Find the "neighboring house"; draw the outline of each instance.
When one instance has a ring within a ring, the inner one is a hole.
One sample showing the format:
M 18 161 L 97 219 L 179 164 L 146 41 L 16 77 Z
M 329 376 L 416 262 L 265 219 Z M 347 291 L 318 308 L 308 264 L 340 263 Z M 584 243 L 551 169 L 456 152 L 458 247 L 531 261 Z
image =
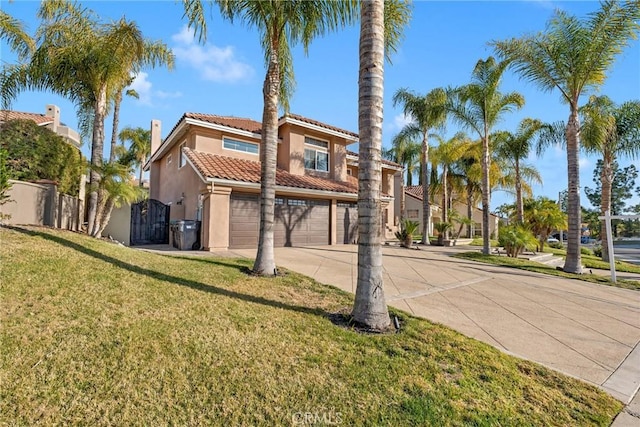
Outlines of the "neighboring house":
M 51 104 L 46 105 L 45 114 L 36 113 L 20 112 L 8 110 L 0 110 L 0 125 L 5 122 L 18 119 L 27 120 L 31 120 L 40 126 L 46 127 L 67 140 L 72 145 L 79 149 L 81 146 L 81 139 L 78 132 L 70 128 L 60 121 L 60 107 Z
M 250 119 L 206 114 L 185 113 L 161 143 L 159 120 L 152 121 L 152 155 L 146 167 L 150 172 L 150 198 L 170 205 L 170 219 L 193 219 L 202 221 L 201 244 L 205 250 L 257 247 L 259 226 L 261 164 L 260 159 L 261 123 Z M 357 156 L 347 151 L 347 145 L 358 142 L 358 134 L 297 115 L 289 114 L 280 118 L 276 177 L 275 246 L 297 246 L 354 243 L 357 237 Z M 384 161 L 382 168 L 382 205 L 385 237 L 392 237 L 394 229 L 393 176 L 401 169 L 400 165 Z
M 407 218 L 420 223 L 420 230 L 422 230 L 423 192 L 422 186 L 405 186 L 405 199 Z M 474 206 L 472 209 L 472 216 L 474 223 L 470 234 L 475 237 L 482 237 L 482 210 Z M 440 204 L 431 203 L 431 220 L 430 235 L 434 235 L 434 231 L 433 224 L 442 221 L 442 210 Z M 453 206 L 454 210 L 462 217 L 467 217 L 467 205 L 454 199 Z M 490 213 L 490 235 L 494 235 L 499 226 L 500 217 Z M 396 212 L 400 213 L 400 198 L 397 196 L 395 201 L 396 207 Z M 469 233 L 465 225 L 459 237 L 466 237 Z M 396 182 L 396 189 L 399 193 L 400 183 Z M 454 223 L 454 230 L 457 231 L 459 226 Z

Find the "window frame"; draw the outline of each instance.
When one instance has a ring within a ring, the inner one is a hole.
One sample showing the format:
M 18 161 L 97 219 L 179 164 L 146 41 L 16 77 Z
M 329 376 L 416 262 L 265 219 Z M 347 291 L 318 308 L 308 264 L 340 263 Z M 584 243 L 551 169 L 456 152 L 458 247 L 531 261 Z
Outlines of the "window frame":
M 303 161 L 304 159 L 304 169 L 307 170 L 318 172 L 328 173 L 330 170 L 330 141 L 326 140 L 320 139 L 316 137 L 305 135 L 304 146 Z M 326 169 L 318 169 L 318 153 L 322 153 L 326 155 Z M 306 154 L 307 150 L 314 152 L 314 168 L 307 167 L 307 163 Z M 322 145 L 326 143 L 326 147 Z
M 172 161 L 172 155 L 170 152 L 166 157 L 166 166 L 169 167 L 171 165 Z
M 183 151 L 183 148 L 186 147 L 186 142 L 188 141 L 184 140 L 179 146 L 179 160 L 178 167 L 179 169 L 186 165 L 186 157 Z
M 251 142 L 249 142 L 238 139 L 227 137 L 226 136 L 222 138 L 222 146 L 223 150 L 227 150 L 254 155 L 259 155 L 260 144 Z M 237 143 L 244 144 L 248 146 L 255 146 L 257 151 L 255 153 L 251 151 L 237 149 L 235 148 L 229 148 L 225 146 L 226 141 L 231 141 Z

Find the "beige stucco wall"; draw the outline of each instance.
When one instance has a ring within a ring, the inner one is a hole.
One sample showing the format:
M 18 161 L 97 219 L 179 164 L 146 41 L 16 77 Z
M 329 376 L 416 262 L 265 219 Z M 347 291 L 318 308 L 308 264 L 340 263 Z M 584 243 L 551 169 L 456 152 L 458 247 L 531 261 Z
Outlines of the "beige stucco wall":
M 130 244 L 131 207 L 131 204 L 125 204 L 120 207 L 113 209 L 108 225 L 105 228 L 102 234 L 104 237 L 110 236 L 114 239 L 127 246 L 131 245 Z
M 177 145 L 181 144 L 186 141 L 186 146 L 198 151 L 253 161 L 260 161 L 259 154 L 255 154 L 234 150 L 223 148 L 223 138 L 228 138 L 257 145 L 259 153 L 260 138 L 250 138 L 229 133 L 224 133 L 217 130 L 199 128 L 195 131 L 192 127 L 186 136 L 181 139 Z

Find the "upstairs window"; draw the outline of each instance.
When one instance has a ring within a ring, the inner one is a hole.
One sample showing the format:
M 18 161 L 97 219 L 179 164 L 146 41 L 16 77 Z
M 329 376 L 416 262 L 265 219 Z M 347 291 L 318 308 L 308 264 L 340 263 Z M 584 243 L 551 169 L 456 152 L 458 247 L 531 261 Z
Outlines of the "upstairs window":
M 259 148 L 258 144 L 250 143 L 242 141 L 227 138 L 223 138 L 223 148 L 231 150 L 244 152 L 252 154 L 259 154 Z
M 329 161 L 328 148 L 329 144 L 327 141 L 323 141 L 308 137 L 305 137 L 304 161 L 305 165 L 305 169 L 327 172 L 329 171 Z
M 186 156 L 184 152 L 183 153 L 183 149 L 186 145 L 186 141 L 182 143 L 181 143 L 179 147 L 179 168 L 182 168 L 186 163 Z

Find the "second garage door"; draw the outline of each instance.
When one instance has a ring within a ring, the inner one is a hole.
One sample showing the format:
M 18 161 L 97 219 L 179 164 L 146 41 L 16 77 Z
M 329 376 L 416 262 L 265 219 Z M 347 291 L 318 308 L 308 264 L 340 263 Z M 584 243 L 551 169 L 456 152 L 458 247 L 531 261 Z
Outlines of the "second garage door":
M 329 244 L 329 222 L 330 202 L 326 200 L 320 200 L 285 198 L 276 197 L 275 216 L 274 243 L 275 247 L 289 246 L 324 245 Z M 230 202 L 230 248 L 257 248 L 259 225 L 259 197 L 254 195 L 232 194 Z
M 337 244 L 347 244 L 356 243 L 358 235 L 358 226 L 357 203 L 341 202 L 337 202 L 336 219 Z

